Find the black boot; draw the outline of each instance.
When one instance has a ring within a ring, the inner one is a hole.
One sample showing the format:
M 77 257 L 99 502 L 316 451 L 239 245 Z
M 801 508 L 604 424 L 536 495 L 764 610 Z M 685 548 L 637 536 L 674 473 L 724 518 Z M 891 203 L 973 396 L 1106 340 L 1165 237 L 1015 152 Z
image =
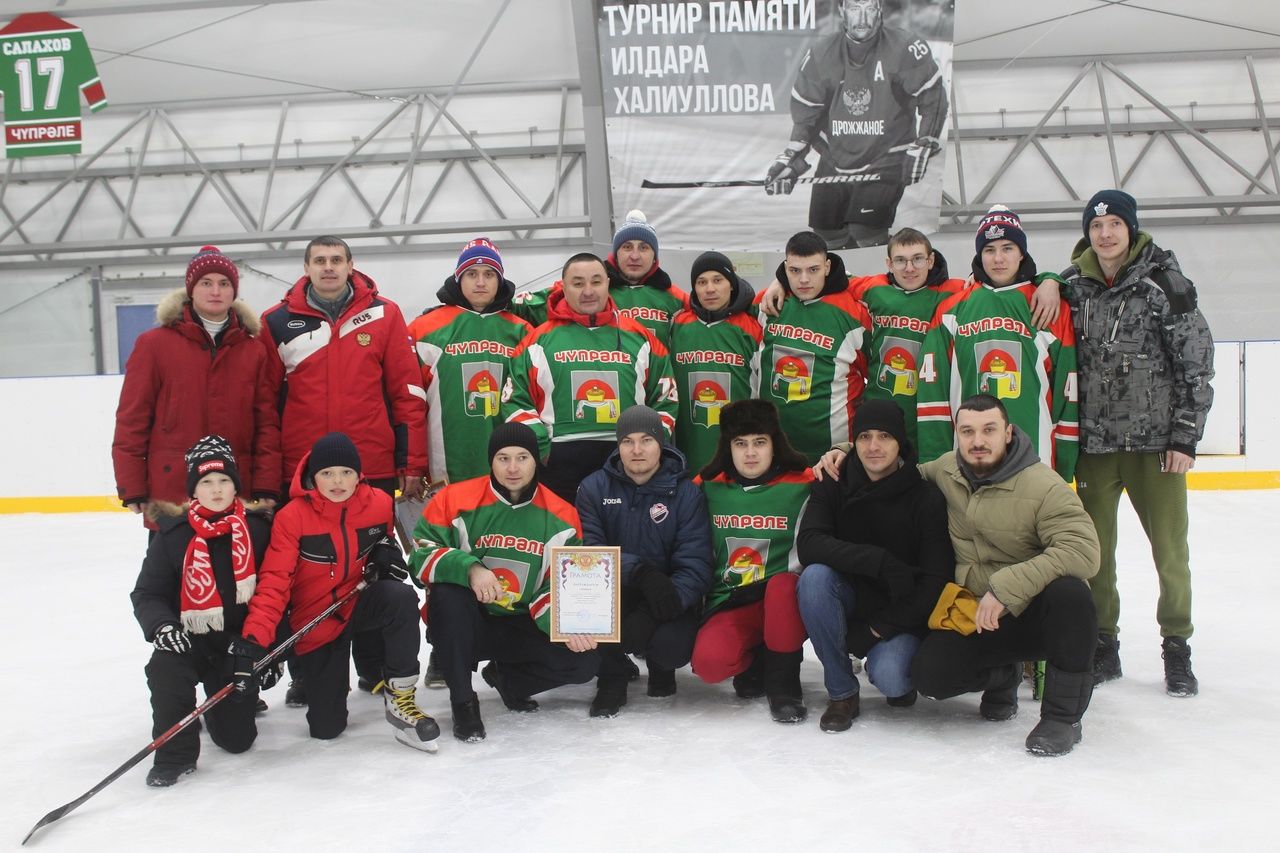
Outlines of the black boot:
M 627 703 L 627 690 L 628 680 L 626 676 L 599 676 L 597 680 L 597 692 L 590 706 L 589 716 L 593 718 L 611 718 L 618 715 L 622 706 Z
M 799 723 L 807 717 L 807 709 L 803 700 L 803 692 L 800 681 L 800 668 L 803 657 L 803 650 L 787 653 L 777 652 L 762 648 L 758 656 L 763 658 L 763 683 L 773 719 L 780 723 Z
M 1116 635 L 1099 632 L 1093 662 L 1093 674 L 1095 686 L 1121 678 L 1122 674 L 1119 652 L 1119 641 Z
M 992 669 L 987 688 L 982 694 L 979 711 L 981 716 L 986 720 L 1000 722 L 1009 720 L 1017 716 L 1018 706 L 1017 692 L 1022 680 L 1022 665 L 1015 663 Z
M 1044 756 L 1060 756 L 1069 753 L 1082 738 L 1081 719 L 1089 704 L 1093 688 L 1093 673 L 1089 671 L 1078 673 L 1069 673 L 1058 669 L 1051 664 L 1046 664 L 1046 685 L 1041 707 L 1041 720 L 1026 738 L 1026 750 L 1032 754 Z
M 303 679 L 300 677 L 296 676 L 290 682 L 287 689 L 285 699 L 285 703 L 287 707 L 306 707 L 308 703 L 307 693 Z
M 452 704 L 452 729 L 454 737 L 468 743 L 477 743 L 485 740 L 486 732 L 482 720 L 477 696 L 473 695 L 471 699 L 465 702 Z
M 539 706 L 536 701 L 526 696 L 516 696 L 509 691 L 502 676 L 499 666 L 491 660 L 481 671 L 482 679 L 497 691 L 505 706 L 510 710 L 524 713 L 537 711 Z
M 169 787 L 177 783 L 182 777 L 195 772 L 196 768 L 195 763 L 177 765 L 156 765 L 151 768 L 146 777 L 146 785 L 152 787 Z
M 765 694 L 763 679 L 763 657 L 764 647 L 760 646 L 754 650 L 752 663 L 742 672 L 734 676 L 732 681 L 735 694 L 741 699 L 757 699 Z
M 630 656 L 623 655 L 623 665 L 626 674 L 629 681 L 634 681 L 639 679 L 640 675 L 640 670 L 638 666 Z
M 673 697 L 677 691 L 675 671 L 660 668 L 649 661 L 648 671 L 647 696 L 655 698 Z
M 886 702 L 890 707 L 901 708 L 911 707 L 916 703 L 918 696 L 918 692 L 914 688 L 905 694 L 894 697 L 886 697 Z
M 1164 662 L 1166 691 L 1168 695 L 1178 697 L 1190 697 L 1198 694 L 1198 681 L 1191 668 L 1191 650 L 1185 639 L 1180 637 L 1166 637 L 1162 643 L 1162 655 Z
M 438 664 L 437 655 L 434 648 L 430 653 L 423 681 L 424 685 L 434 689 L 446 687 L 446 682 L 441 669 Z

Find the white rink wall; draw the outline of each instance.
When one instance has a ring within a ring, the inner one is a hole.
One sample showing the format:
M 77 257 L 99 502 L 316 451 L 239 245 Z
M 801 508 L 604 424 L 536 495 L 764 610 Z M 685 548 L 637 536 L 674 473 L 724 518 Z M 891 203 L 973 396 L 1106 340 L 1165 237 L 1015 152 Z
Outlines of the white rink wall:
M 112 496 L 115 492 L 110 453 L 115 411 L 122 379 L 121 375 L 0 379 L 0 408 L 7 416 L 0 425 L 4 445 L 15 450 L 0 468 L 0 503 L 5 499 Z M 1280 471 L 1280 397 L 1270 392 L 1269 378 L 1280 374 L 1280 341 L 1238 343 L 1221 341 L 1217 346 L 1217 377 L 1215 381 L 1215 401 L 1195 472 L 1227 474 Z M 53 508 L 37 504 L 27 507 L 11 501 L 0 510 L 21 511 Z M 1231 485 L 1218 476 L 1211 487 Z M 1245 378 L 1253 376 L 1252 395 Z

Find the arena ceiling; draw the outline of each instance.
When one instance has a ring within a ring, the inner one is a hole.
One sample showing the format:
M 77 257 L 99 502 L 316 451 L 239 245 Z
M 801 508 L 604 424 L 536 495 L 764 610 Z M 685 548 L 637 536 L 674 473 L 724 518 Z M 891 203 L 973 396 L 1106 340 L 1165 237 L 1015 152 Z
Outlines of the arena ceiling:
M 224 101 L 241 98 L 385 92 L 413 88 L 451 86 L 461 78 L 468 85 L 500 86 L 578 78 L 571 3 L 587 0 L 274 0 L 254 4 L 236 0 L 133 0 L 121 4 L 83 0 L 0 0 L 0 23 L 22 12 L 48 11 L 79 24 L 87 33 L 101 71 L 109 78 L 113 105 Z M 1010 62 L 1056 57 L 1280 50 L 1280 4 L 1253 0 L 1065 0 L 1010 3 L 1005 0 L 956 0 L 956 60 Z

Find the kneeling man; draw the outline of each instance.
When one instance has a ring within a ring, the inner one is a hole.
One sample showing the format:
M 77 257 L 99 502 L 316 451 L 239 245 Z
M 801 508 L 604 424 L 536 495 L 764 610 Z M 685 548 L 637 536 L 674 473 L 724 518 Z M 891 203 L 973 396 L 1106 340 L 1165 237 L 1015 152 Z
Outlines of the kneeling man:
M 1022 679 L 1022 660 L 1046 660 L 1046 680 L 1039 722 L 1026 739 L 1026 750 L 1037 755 L 1066 755 L 1082 737 L 1081 722 L 1093 690 L 1092 661 L 1098 621 L 1087 580 L 1098 571 L 1099 547 L 1093 524 L 1073 491 L 1051 468 L 1040 462 L 1025 432 L 1010 423 L 1002 403 L 987 394 L 963 400 L 956 413 L 957 450 L 922 466 L 921 473 L 939 487 L 947 500 L 950 532 L 956 555 L 955 581 L 977 600 L 972 632 L 932 630 L 915 656 L 911 676 L 920 693 L 938 699 L 983 690 L 980 712 L 988 720 L 1009 720 L 1017 713 L 1017 690 Z

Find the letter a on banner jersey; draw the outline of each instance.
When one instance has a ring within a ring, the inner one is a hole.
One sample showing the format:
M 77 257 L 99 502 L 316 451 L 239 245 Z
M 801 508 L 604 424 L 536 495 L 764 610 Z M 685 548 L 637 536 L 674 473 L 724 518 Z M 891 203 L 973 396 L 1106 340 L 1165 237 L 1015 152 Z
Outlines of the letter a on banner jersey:
M 107 99 L 84 35 L 78 27 L 48 13 L 30 13 L 18 16 L 0 31 L 0 92 L 3 96 L 6 156 L 11 158 L 81 153 L 81 92 L 93 112 L 107 106 Z

